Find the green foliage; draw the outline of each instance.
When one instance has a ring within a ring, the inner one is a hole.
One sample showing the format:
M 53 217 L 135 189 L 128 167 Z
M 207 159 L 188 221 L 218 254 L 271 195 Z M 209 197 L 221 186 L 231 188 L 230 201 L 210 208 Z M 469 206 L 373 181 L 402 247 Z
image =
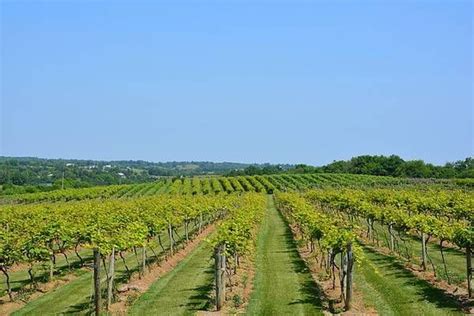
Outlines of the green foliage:
M 322 210 L 309 203 L 301 196 L 297 193 L 281 193 L 277 195 L 277 203 L 278 207 L 286 216 L 293 223 L 298 227 L 302 234 L 305 241 L 310 242 L 316 239 L 321 250 L 332 250 L 333 253 L 340 253 L 345 251 L 347 245 L 354 243 L 355 237 L 350 224 L 336 217 L 329 215 Z
M 88 188 L 58 190 L 50 192 L 41 192 L 6 196 L 1 199 L 5 202 L 24 203 L 51 201 L 67 201 L 91 199 L 104 199 L 113 197 L 130 198 L 163 193 L 191 195 L 219 193 L 224 192 L 228 193 L 237 192 L 262 192 L 271 193 L 279 191 L 304 190 L 314 188 L 337 187 L 381 187 L 402 188 L 406 187 L 433 188 L 462 188 L 470 191 L 474 186 L 469 179 L 458 180 L 413 179 L 350 174 L 316 173 L 318 174 L 287 174 L 252 176 L 224 177 L 200 178 L 202 177 L 165 179 L 147 184 L 101 186 Z
M 234 307 L 238 308 L 239 307 L 243 304 L 243 301 L 241 296 L 237 294 L 235 294 L 232 298 L 233 303 Z
M 305 194 L 306 198 L 315 204 L 323 206 L 329 209 L 338 211 L 351 216 L 357 216 L 365 219 L 369 218 L 384 225 L 393 225 L 397 230 L 412 231 L 428 234 L 441 240 L 454 242 L 462 248 L 472 244 L 474 234 L 471 225 L 474 219 L 474 198 L 472 194 L 467 192 L 438 190 L 434 191 L 422 191 L 410 189 L 399 190 L 377 189 L 362 190 L 346 189 L 344 190 L 313 190 Z
M 212 221 L 228 212 L 233 213 L 235 208 L 240 208 L 243 202 L 250 203 L 256 200 L 232 195 L 207 196 L 177 195 L 160 195 L 160 196 L 124 199 L 91 200 L 4 206 L 0 206 L 0 265 L 7 270 L 17 263 L 39 263 L 49 261 L 53 255 L 74 249 L 76 245 L 86 248 L 98 248 L 102 255 L 108 255 L 114 247 L 116 251 L 128 251 L 136 247 L 146 246 L 149 241 L 161 233 L 166 233 L 168 226 L 177 227 L 183 225 L 184 221 L 202 220 Z M 247 211 L 254 210 L 248 205 Z
M 443 166 L 435 166 L 421 160 L 405 161 L 398 156 L 394 155 L 388 156 L 375 156 L 366 155 L 353 158 L 347 161 L 336 161 L 320 168 L 322 172 L 337 173 L 343 173 L 362 174 L 388 176 L 415 178 L 474 178 L 474 159 L 469 157 L 462 161 L 457 161 L 453 163 L 448 163 Z
M 26 157 L 0 157 L 0 194 L 14 194 L 55 190 L 63 188 L 71 188 L 88 187 L 96 185 L 105 185 L 138 183 L 152 181 L 159 177 L 213 174 L 223 174 L 232 170 L 242 170 L 250 165 L 248 164 L 225 162 L 221 163 L 205 162 L 171 162 L 157 163 L 142 161 L 103 161 L 81 160 L 45 159 Z M 255 165 L 255 168 L 263 168 L 272 170 L 278 166 L 266 164 L 262 165 Z
M 256 229 L 262 220 L 264 216 L 266 208 L 266 198 L 264 195 L 253 193 L 247 193 L 235 201 L 237 204 L 230 211 L 226 220 L 219 225 L 217 233 L 211 242 L 214 246 L 225 244 L 226 246 L 226 251 L 229 256 L 233 256 L 236 254 L 241 256 L 252 250 L 254 244 Z

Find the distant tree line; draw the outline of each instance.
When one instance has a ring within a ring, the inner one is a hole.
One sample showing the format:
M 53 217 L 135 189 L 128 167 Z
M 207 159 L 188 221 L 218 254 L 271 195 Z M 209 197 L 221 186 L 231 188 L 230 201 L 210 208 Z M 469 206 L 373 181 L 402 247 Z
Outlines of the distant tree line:
M 346 161 L 336 161 L 324 166 L 318 167 L 301 164 L 296 165 L 292 168 L 286 170 L 277 166 L 262 167 L 254 166 L 250 166 L 242 170 L 231 171 L 227 175 L 247 175 L 270 174 L 286 172 L 289 173 L 316 173 L 320 172 L 329 173 L 343 173 L 387 176 L 417 178 L 474 178 L 474 159 L 471 157 L 454 162 L 447 163 L 442 166 L 438 166 L 419 160 L 412 160 L 406 161 L 396 155 L 386 156 L 378 156 L 365 155 L 358 156 Z
M 158 163 L 143 161 L 103 161 L 59 159 L 46 159 L 31 157 L 0 157 L 0 194 L 7 194 L 22 193 L 55 190 L 62 188 L 75 188 L 102 185 L 137 183 L 153 181 L 160 177 L 171 177 L 208 174 L 225 174 L 231 170 L 242 169 L 251 164 L 246 164 L 226 162 L 219 163 L 211 162 L 198 162 L 192 161 L 176 162 L 178 161 Z
M 294 170 L 294 166 L 288 165 L 276 165 L 266 164 L 264 165 L 251 165 L 247 167 L 244 169 L 235 169 L 227 173 L 226 175 L 230 176 L 251 175 L 255 175 L 274 174 L 288 172 L 291 170 Z
M 129 168 L 123 168 L 106 164 L 100 166 L 95 164 L 85 165 L 80 165 L 73 163 L 56 160 L 38 161 L 40 160 L 8 159 L 2 159 L 0 162 L 0 178 L 1 192 L 5 194 L 20 193 L 26 193 L 55 190 L 61 188 L 73 188 L 88 187 L 98 185 L 105 185 L 144 182 L 153 180 L 148 175 L 135 169 Z
M 406 161 L 396 155 L 386 156 L 375 156 L 366 155 L 355 157 L 348 161 L 337 161 L 322 167 L 322 172 L 332 172 L 377 175 L 400 177 L 421 178 L 474 178 L 474 159 L 471 157 L 454 162 L 447 163 L 442 166 L 437 166 L 430 163 L 426 163 L 422 160 L 412 160 Z
M 474 159 L 470 157 L 462 160 L 438 166 L 419 160 L 406 161 L 396 155 L 386 156 L 375 156 L 366 155 L 355 157 L 346 161 L 335 161 L 327 165 L 318 167 L 301 164 L 295 165 L 283 164 L 248 164 L 225 162 L 221 163 L 192 161 L 186 162 L 170 162 L 158 163 L 143 161 L 104 161 L 82 160 L 46 159 L 27 157 L 0 157 L 0 194 L 7 194 L 55 190 L 61 188 L 74 188 L 104 185 L 148 182 L 164 176 L 182 176 L 212 174 L 223 174 L 231 176 L 288 173 L 346 173 L 418 178 L 474 178 Z

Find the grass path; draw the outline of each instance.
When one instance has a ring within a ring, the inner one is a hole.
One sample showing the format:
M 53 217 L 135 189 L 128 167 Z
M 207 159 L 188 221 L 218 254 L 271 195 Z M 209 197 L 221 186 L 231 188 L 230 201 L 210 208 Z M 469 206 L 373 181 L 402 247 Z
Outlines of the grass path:
M 379 314 L 384 315 L 459 315 L 463 314 L 457 308 L 456 303 L 444 294 L 442 290 L 436 289 L 427 282 L 418 278 L 409 271 L 405 269 L 401 263 L 393 257 L 378 253 L 365 246 L 364 251 L 365 257 L 359 266 L 356 267 L 355 276 L 355 282 L 358 289 L 362 291 L 364 298 L 365 304 L 375 307 Z
M 70 252 L 68 255 L 70 265 L 69 267 L 63 255 L 59 254 L 57 256 L 55 268 L 55 278 L 66 273 L 77 270 L 80 264 L 79 260 L 75 254 Z M 16 291 L 30 284 L 30 278 L 28 272 L 28 266 L 14 272 L 10 272 L 10 279 L 12 290 Z M 34 268 L 36 281 L 41 282 L 46 282 L 49 277 L 49 262 L 42 264 L 35 264 Z M 78 252 L 85 262 L 92 260 L 92 251 L 87 249 L 82 249 Z M 6 282 L 1 279 L 0 290 L 0 295 L 6 295 L 7 291 Z
M 212 249 L 209 243 L 205 242 L 201 242 L 201 244 L 195 249 L 182 261 L 177 266 L 177 267 L 152 284 L 148 291 L 141 295 L 135 303 L 129 308 L 128 314 L 135 315 L 193 315 L 199 310 L 205 310 L 209 302 L 208 294 L 212 290 L 213 278 L 213 268 Z
M 456 249 L 444 247 L 444 250 L 448 273 L 452 283 L 459 284 L 465 281 L 466 277 L 466 261 L 464 253 Z M 404 256 L 407 252 L 412 256 L 412 261 L 421 264 L 421 241 L 411 236 L 405 236 L 406 242 L 404 243 L 400 241 L 401 252 Z M 443 266 L 439 243 L 429 242 L 427 245 L 428 254 L 432 260 L 437 270 L 438 277 L 447 280 Z M 387 229 L 376 223 L 375 229 L 381 240 L 381 244 L 389 249 Z M 428 269 L 432 270 L 431 264 L 428 261 Z
M 73 281 L 50 292 L 41 297 L 30 302 L 21 309 L 13 313 L 12 315 L 51 315 L 61 313 L 75 313 L 86 312 L 89 307 L 89 298 L 91 294 L 92 284 L 92 274 L 82 270 L 82 275 Z
M 88 314 L 92 307 L 92 303 L 91 299 L 92 295 L 93 276 L 92 272 L 85 270 L 79 270 L 80 277 L 45 294 L 37 299 L 31 301 L 12 315 L 44 315 L 67 314 L 73 313 L 76 314 Z M 124 280 L 127 274 L 125 267 L 121 259 L 119 257 L 116 262 L 116 281 Z M 134 255 L 129 254 L 126 258 L 126 262 L 130 269 L 137 270 L 138 266 Z M 106 279 L 105 272 L 101 266 L 101 279 L 104 289 Z M 141 255 L 141 249 L 137 249 L 139 259 Z
M 88 314 L 92 308 L 92 303 L 91 299 L 92 293 L 92 272 L 87 270 L 79 270 L 75 273 L 80 276 L 76 279 L 51 291 L 40 297 L 29 302 L 23 307 L 11 315 L 44 315 L 67 314 Z M 122 260 L 118 257 L 116 263 L 116 281 L 118 285 L 122 282 L 126 282 L 128 274 Z M 136 257 L 133 254 L 129 253 L 125 256 L 127 265 L 131 271 L 138 271 L 138 265 Z M 101 272 L 103 287 L 105 287 L 106 276 L 102 266 Z M 159 255 L 163 253 L 158 245 L 154 245 L 155 252 Z M 164 245 L 168 245 L 168 238 L 165 236 L 162 237 Z M 138 258 L 141 258 L 141 248 L 137 248 L 137 252 Z M 179 228 L 180 236 L 183 234 L 182 228 Z M 148 248 L 147 255 L 152 255 Z
M 257 268 L 253 291 L 247 311 L 248 315 L 322 315 L 322 307 L 317 286 L 299 255 L 290 230 L 283 217 L 275 208 L 272 196 L 268 196 L 268 211 L 258 238 L 257 251 Z

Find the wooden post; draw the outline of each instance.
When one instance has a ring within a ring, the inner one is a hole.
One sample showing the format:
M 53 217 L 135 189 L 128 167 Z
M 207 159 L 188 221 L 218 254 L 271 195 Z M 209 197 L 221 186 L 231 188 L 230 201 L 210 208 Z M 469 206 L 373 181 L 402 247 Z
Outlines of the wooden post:
M 347 260 L 345 252 L 341 252 L 340 259 L 340 264 L 339 277 L 341 293 L 341 299 L 344 303 L 344 307 L 345 306 L 346 298 L 345 292 L 346 288 L 346 282 L 347 264 Z
M 472 253 L 471 246 L 467 246 L 466 249 L 466 260 L 467 276 L 468 292 L 469 298 L 471 298 L 473 289 L 472 288 Z
M 170 242 L 170 251 L 171 255 L 173 255 L 174 249 L 173 235 L 172 226 L 170 222 L 168 226 L 168 231 Z
M 52 281 L 54 276 L 54 263 L 53 256 L 50 257 L 50 262 L 49 277 L 49 281 Z
M 372 224 L 372 219 L 370 218 L 367 219 L 368 227 L 368 236 L 367 236 L 369 240 L 369 241 L 373 241 Z
M 346 290 L 345 291 L 345 311 L 350 310 L 351 306 L 352 293 L 353 265 L 354 261 L 352 249 L 352 245 L 348 243 L 347 247 L 346 256 L 346 263 L 345 265 L 346 269 L 345 286 Z
M 327 263 L 327 271 L 329 274 L 331 270 L 332 258 L 332 249 L 330 249 L 328 250 Z
M 390 249 L 392 253 L 394 250 L 394 240 L 393 231 L 392 227 L 393 229 L 393 225 L 391 222 L 388 227 L 388 229 L 390 237 Z
M 109 275 L 107 293 L 107 302 L 106 309 L 109 310 L 109 308 L 112 303 L 113 293 L 114 274 L 115 264 L 115 249 L 113 246 L 109 261 Z
M 235 252 L 234 257 L 234 274 L 238 273 L 237 272 L 237 268 L 239 265 L 239 258 L 237 252 Z
M 100 312 L 101 301 L 100 280 L 100 269 L 101 261 L 99 249 L 95 248 L 93 251 L 94 263 L 93 265 L 94 269 L 94 297 L 95 315 L 98 316 Z
M 188 219 L 186 216 L 185 223 L 185 234 L 186 242 L 190 241 L 189 240 L 188 224 Z
M 147 247 L 143 246 L 142 251 L 142 266 L 141 271 L 143 277 L 145 275 L 146 263 L 146 248 Z
M 426 271 L 426 262 L 427 258 L 426 243 L 426 235 L 423 231 L 422 236 L 422 264 L 421 264 L 423 271 Z
M 10 277 L 7 268 L 1 264 L 0 269 L 5 276 L 6 280 L 7 287 L 7 291 L 10 301 L 14 302 L 13 301 L 13 296 L 10 281 Z
M 216 305 L 218 312 L 223 307 L 225 299 L 225 274 L 226 264 L 225 249 L 225 245 L 219 245 L 216 250 L 215 259 L 216 286 Z
M 203 232 L 202 231 L 203 221 L 203 215 L 201 211 L 199 219 L 199 233 Z

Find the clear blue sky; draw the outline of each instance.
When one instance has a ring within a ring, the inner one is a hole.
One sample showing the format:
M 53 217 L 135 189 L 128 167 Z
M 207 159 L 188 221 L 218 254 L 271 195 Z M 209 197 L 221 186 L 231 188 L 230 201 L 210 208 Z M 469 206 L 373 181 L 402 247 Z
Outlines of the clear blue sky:
M 406 159 L 418 158 L 435 163 L 457 160 L 473 155 L 473 6 L 471 1 L 262 1 L 152 2 L 65 1 L 31 2 L 2 0 L 1 5 L 1 155 L 100 159 L 195 160 L 321 164 L 362 154 L 397 154 Z

